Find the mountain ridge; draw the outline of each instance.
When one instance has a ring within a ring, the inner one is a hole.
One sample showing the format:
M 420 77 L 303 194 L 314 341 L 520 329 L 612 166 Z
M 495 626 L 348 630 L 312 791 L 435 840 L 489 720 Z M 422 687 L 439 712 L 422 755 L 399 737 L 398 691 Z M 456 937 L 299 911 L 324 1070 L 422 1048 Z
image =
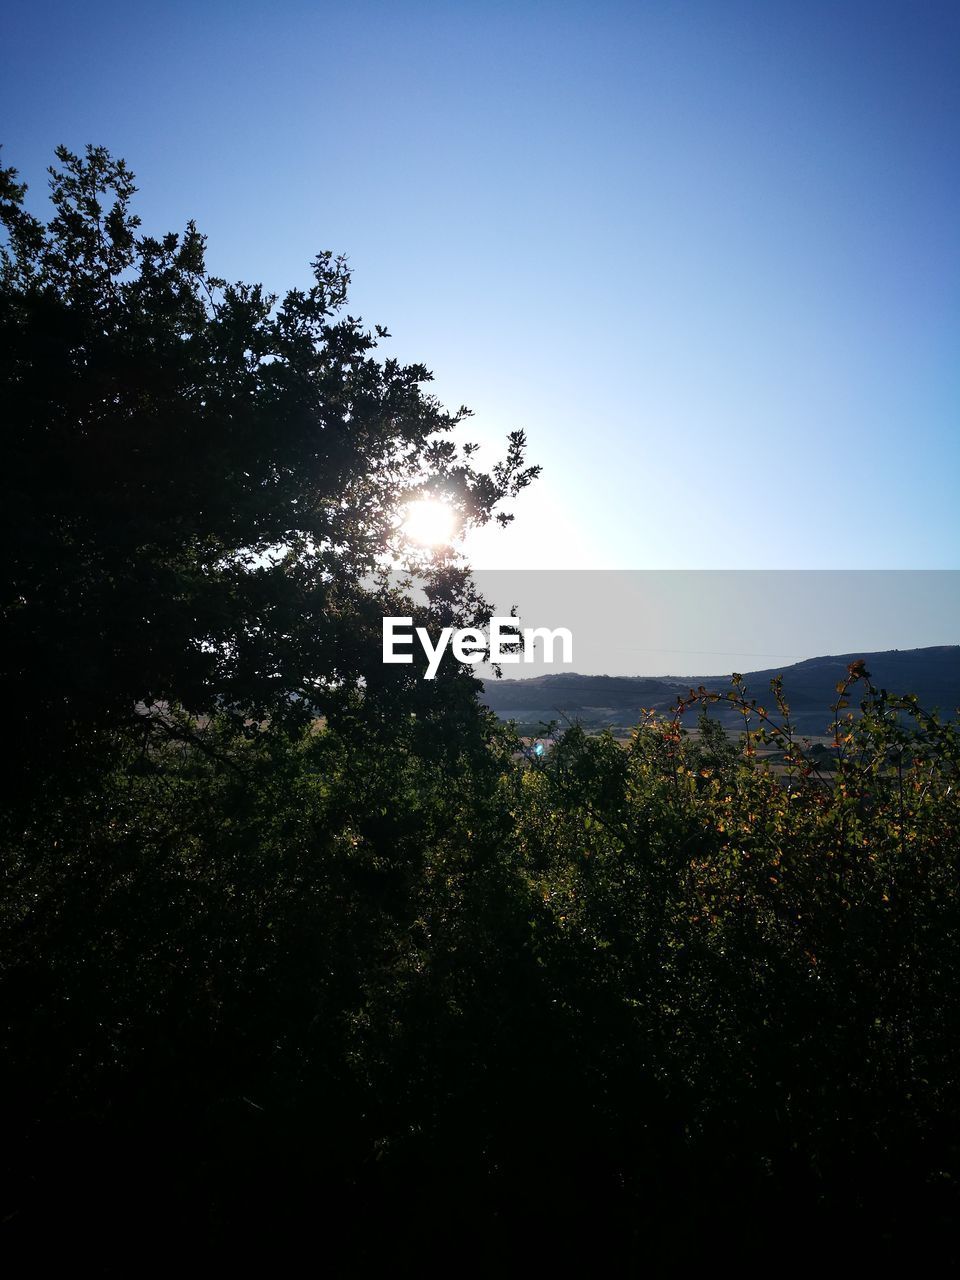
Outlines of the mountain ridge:
M 850 662 L 863 660 L 874 684 L 897 694 L 915 694 L 922 707 L 952 717 L 960 706 L 960 645 L 942 645 L 903 650 L 863 651 L 815 656 L 792 664 L 742 673 L 749 694 L 762 702 L 774 677 L 781 675 L 794 722 L 802 732 L 822 733 L 829 719 L 837 682 L 842 679 Z M 593 726 L 635 724 L 642 710 L 671 711 L 678 697 L 701 686 L 722 692 L 730 687 L 730 674 L 706 676 L 628 676 L 584 675 L 574 672 L 560 672 L 522 679 L 485 680 L 483 702 L 501 718 L 528 722 L 556 719 L 574 719 Z M 740 718 L 721 705 L 710 712 L 723 722 L 740 723 Z

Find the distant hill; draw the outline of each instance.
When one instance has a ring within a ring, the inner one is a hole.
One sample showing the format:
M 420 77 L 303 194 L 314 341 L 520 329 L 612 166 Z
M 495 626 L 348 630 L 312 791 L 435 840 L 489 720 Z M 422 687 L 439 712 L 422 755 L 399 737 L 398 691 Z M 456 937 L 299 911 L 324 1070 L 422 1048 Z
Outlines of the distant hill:
M 829 707 L 836 697 L 835 688 L 850 662 L 863 658 L 875 684 L 895 694 L 916 694 L 922 707 L 952 717 L 960 706 L 960 645 L 877 652 L 858 652 L 812 658 L 788 666 L 744 673 L 748 691 L 762 703 L 769 703 L 770 680 L 781 673 L 794 722 L 803 734 L 825 733 L 830 719 Z M 615 677 L 557 673 L 523 680 L 509 679 L 485 681 L 484 701 L 499 717 L 528 723 L 567 718 L 579 720 L 592 727 L 633 725 L 639 720 L 641 709 L 671 710 L 678 696 L 701 685 L 722 692 L 730 688 L 730 675 L 675 677 Z M 732 726 L 740 726 L 741 718 L 720 705 L 711 709 L 711 714 Z

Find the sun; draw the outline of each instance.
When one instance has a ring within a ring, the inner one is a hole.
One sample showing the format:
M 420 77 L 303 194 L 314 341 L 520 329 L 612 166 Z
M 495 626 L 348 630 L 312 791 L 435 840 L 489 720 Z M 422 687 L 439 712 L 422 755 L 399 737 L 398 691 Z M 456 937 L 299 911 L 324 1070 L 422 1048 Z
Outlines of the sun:
M 435 548 L 450 545 L 457 531 L 457 518 L 454 510 L 449 503 L 439 499 L 421 499 L 409 503 L 405 509 L 402 527 L 404 533 L 409 540 L 423 546 Z

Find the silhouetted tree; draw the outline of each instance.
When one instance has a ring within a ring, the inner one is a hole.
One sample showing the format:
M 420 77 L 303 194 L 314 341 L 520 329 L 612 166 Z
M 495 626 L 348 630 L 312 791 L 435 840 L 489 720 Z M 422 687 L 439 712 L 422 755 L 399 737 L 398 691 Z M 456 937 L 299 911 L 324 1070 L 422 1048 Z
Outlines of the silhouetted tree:
M 136 702 L 177 702 L 196 714 L 230 706 L 255 717 L 323 702 L 322 690 L 378 672 L 379 654 L 370 631 L 383 612 L 359 586 L 396 546 L 398 509 L 412 492 L 441 491 L 465 525 L 486 522 L 504 497 L 517 495 L 537 471 L 523 466 L 523 433 L 513 433 L 505 460 L 487 474 L 472 466 L 473 449 L 449 438 L 468 411 L 448 413 L 425 390 L 427 368 L 375 358 L 381 327 L 371 333 L 345 310 L 350 275 L 345 260 L 324 251 L 312 263 L 313 284 L 278 298 L 257 285 L 227 283 L 207 271 L 204 238 L 192 222 L 182 234 L 141 235 L 131 171 L 102 148 L 89 147 L 81 158 L 60 147 L 50 178 L 54 217 L 46 225 L 23 207 L 25 189 L 11 169 L 0 171 L 0 217 L 7 236 L 0 257 L 0 397 L 5 425 L 5 456 L 0 485 L 0 620 L 3 632 L 0 675 L 10 692 L 5 715 L 15 734 L 27 720 L 70 738 L 79 728 L 129 720 Z M 435 584 L 435 599 L 465 603 L 465 580 L 449 567 Z

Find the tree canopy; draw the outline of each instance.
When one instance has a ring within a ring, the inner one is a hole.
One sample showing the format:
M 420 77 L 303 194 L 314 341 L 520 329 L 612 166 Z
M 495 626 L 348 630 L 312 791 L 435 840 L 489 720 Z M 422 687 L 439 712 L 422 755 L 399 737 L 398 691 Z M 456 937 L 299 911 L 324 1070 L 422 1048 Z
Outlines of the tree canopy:
M 372 674 L 366 619 L 377 616 L 362 585 L 391 556 L 399 555 L 398 513 L 411 494 L 441 492 L 463 527 L 511 517 L 497 506 L 519 492 L 538 471 L 525 465 L 523 433 L 512 434 L 504 460 L 488 473 L 475 468 L 475 447 L 452 438 L 468 411 L 447 412 L 427 390 L 429 370 L 376 356 L 385 328 L 368 329 L 346 310 L 350 273 L 344 258 L 322 251 L 311 264 L 312 284 L 277 297 L 256 284 L 228 283 L 207 271 L 205 239 L 192 222 L 182 234 L 142 235 L 130 169 L 102 148 L 90 146 L 82 157 L 60 147 L 49 185 L 54 215 L 47 224 L 24 209 L 25 189 L 12 169 L 0 171 L 0 216 L 7 237 L 0 258 L 0 370 L 6 427 L 6 458 L 1 493 L 3 668 L 18 719 L 115 722 L 139 703 L 174 702 L 197 714 L 232 705 L 251 715 L 278 714 L 306 696 L 322 704 L 322 687 Z M 463 604 L 463 579 L 447 563 L 433 579 L 435 598 Z

